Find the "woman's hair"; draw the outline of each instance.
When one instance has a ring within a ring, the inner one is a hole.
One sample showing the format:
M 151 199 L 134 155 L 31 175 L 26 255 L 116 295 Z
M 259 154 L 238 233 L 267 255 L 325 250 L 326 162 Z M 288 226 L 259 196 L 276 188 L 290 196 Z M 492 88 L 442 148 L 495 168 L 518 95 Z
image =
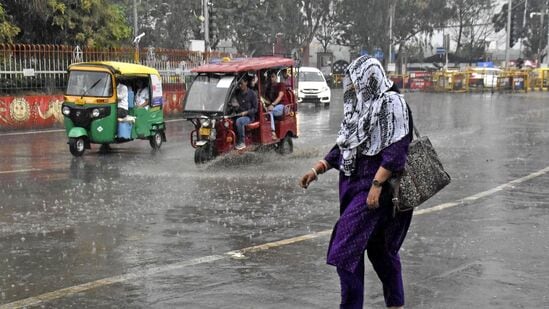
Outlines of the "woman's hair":
M 396 83 L 393 82 L 392 86 L 386 91 L 393 91 L 399 93 L 401 93 L 399 88 L 396 84 Z

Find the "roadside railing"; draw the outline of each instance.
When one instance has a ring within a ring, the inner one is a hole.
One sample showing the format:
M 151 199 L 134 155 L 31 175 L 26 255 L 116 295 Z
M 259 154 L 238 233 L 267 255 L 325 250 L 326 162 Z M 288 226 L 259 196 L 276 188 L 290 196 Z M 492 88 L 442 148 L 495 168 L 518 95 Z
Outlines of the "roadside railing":
M 66 86 L 67 78 L 67 68 L 71 63 L 94 61 L 110 61 L 133 62 L 135 48 L 81 48 L 77 46 L 52 45 L 14 44 L 0 44 L 0 95 L 16 95 L 32 93 L 43 93 L 48 94 L 61 93 Z M 206 59 L 230 56 L 228 53 L 218 52 L 205 53 L 192 51 L 157 48 L 150 47 L 140 49 L 139 58 L 139 63 L 156 68 L 160 73 L 164 83 L 185 83 L 185 77 L 191 69 L 204 63 Z
M 391 75 L 390 78 L 402 89 L 410 91 L 443 92 L 468 92 L 489 91 L 493 92 L 497 91 L 502 92 L 526 92 L 532 90 L 540 90 L 544 91 L 549 90 L 549 69 L 537 69 L 531 70 L 527 69 L 489 70 L 467 68 L 464 70 L 445 70 L 430 72 L 421 71 L 417 72 L 410 72 L 406 75 Z

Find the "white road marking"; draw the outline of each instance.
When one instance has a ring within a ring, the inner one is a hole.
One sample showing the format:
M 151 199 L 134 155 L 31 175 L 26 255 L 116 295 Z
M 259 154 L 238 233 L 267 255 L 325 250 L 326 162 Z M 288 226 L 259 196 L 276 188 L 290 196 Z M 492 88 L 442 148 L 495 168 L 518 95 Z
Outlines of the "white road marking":
M 331 233 L 331 229 L 290 238 L 227 252 L 221 255 L 213 255 L 196 258 L 162 266 L 151 267 L 139 272 L 134 272 L 106 278 L 58 290 L 27 298 L 6 304 L 0 305 L 0 309 L 8 309 L 23 308 L 29 306 L 35 306 L 40 304 L 97 288 L 161 273 L 181 269 L 190 266 L 208 263 L 228 258 L 241 259 L 246 258 L 244 254 L 261 251 L 313 239 L 324 236 L 329 236 Z M 480 192 L 455 202 L 445 203 L 426 209 L 416 210 L 413 215 L 421 215 L 443 210 L 449 208 L 470 203 L 484 197 L 489 196 L 508 188 L 512 189 L 514 185 L 519 184 L 540 176 L 547 174 L 549 171 L 549 166 L 545 168 L 521 178 L 516 179 L 486 191 Z
M 414 211 L 414 215 L 418 215 L 430 213 L 434 212 L 469 203 L 474 201 L 494 194 L 506 189 L 511 188 L 515 185 L 519 184 L 548 173 L 549 171 L 549 166 L 536 172 L 530 174 L 526 176 L 513 180 L 507 183 L 485 191 L 478 193 L 457 201 L 453 202 L 445 203 L 432 207 L 426 209 L 422 209 Z
M 41 171 L 43 169 L 39 169 L 34 168 L 30 169 L 26 169 L 16 170 L 4 171 L 0 171 L 0 174 L 6 174 L 21 173 L 37 171 Z
M 2 133 L 1 132 L 0 136 L 11 136 L 26 135 L 41 134 L 50 133 L 54 133 L 65 132 L 65 129 L 51 129 L 49 130 L 29 131 L 20 132 Z M 184 121 L 186 119 L 172 119 L 164 121 L 167 122 L 165 123 Z
M 31 131 L 20 132 L 4 133 L 0 134 L 0 136 L 11 136 L 24 135 L 39 134 L 50 133 L 63 132 L 66 130 L 60 129 L 52 129 L 50 130 Z

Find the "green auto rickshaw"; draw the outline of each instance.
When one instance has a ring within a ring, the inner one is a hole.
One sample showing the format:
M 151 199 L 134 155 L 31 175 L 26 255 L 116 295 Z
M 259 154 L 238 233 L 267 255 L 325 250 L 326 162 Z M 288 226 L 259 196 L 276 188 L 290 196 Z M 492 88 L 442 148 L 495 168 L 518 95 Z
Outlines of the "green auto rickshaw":
M 69 75 L 62 110 L 64 117 L 64 123 L 68 137 L 69 150 L 75 156 L 81 156 L 86 149 L 91 149 L 90 144 L 100 144 L 102 149 L 108 149 L 110 144 L 127 142 L 136 139 L 148 139 L 152 148 L 157 151 L 166 140 L 162 100 L 162 85 L 159 73 L 153 68 L 136 64 L 117 62 L 87 62 L 70 65 L 68 69 Z M 123 117 L 120 113 L 120 98 L 119 94 L 120 84 L 125 86 L 124 95 L 127 101 L 124 107 Z

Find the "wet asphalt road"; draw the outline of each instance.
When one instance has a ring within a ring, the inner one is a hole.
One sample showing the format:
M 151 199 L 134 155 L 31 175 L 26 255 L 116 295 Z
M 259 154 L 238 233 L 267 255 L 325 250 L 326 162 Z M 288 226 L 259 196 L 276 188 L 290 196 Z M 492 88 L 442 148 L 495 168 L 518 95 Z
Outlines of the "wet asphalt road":
M 138 141 L 114 146 L 115 150 L 107 155 L 99 154 L 96 147 L 77 160 L 70 157 L 64 132 L 0 135 L 0 308 L 15 308 L 27 305 L 46 308 L 338 308 L 339 286 L 335 269 L 324 262 L 330 229 L 337 219 L 337 174 L 331 171 L 305 191 L 297 187 L 298 177 L 331 148 L 341 119 L 340 93 L 335 91 L 331 108 L 302 106 L 299 115 L 300 138 L 294 141 L 294 154 L 284 157 L 271 153 L 252 153 L 222 157 L 202 167 L 193 165 L 193 151 L 188 142 L 190 124 L 183 121 L 168 122 L 168 141 L 159 153 L 152 153 L 147 141 Z M 447 188 L 424 205 L 416 213 L 401 253 L 405 282 L 407 308 L 548 308 L 549 256 L 549 206 L 546 198 L 549 193 L 549 94 L 431 94 L 411 93 L 406 95 L 413 110 L 417 129 L 430 137 L 453 180 Z M 365 308 L 384 308 L 381 286 L 371 269 L 367 267 Z

